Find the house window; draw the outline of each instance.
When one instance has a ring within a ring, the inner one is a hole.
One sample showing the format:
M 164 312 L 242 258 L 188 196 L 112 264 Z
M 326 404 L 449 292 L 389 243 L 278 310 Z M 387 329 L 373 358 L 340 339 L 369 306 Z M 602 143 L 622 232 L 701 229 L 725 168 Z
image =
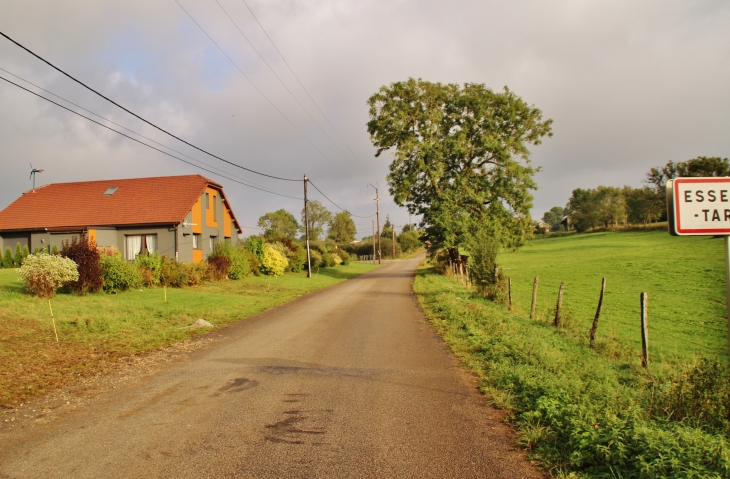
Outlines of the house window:
M 125 260 L 135 260 L 137 255 L 141 254 L 157 252 L 157 234 L 152 234 L 150 235 L 126 235 L 125 242 Z
M 218 240 L 217 236 L 210 236 L 209 243 L 211 253 L 212 252 Z
M 201 249 L 201 234 L 193 234 L 193 249 Z

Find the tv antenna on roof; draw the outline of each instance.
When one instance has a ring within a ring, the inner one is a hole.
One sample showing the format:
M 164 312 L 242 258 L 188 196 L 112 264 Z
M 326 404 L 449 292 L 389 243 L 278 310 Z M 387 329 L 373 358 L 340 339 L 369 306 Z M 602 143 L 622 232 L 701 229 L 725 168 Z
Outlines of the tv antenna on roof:
M 32 166 L 32 162 L 30 165 L 31 166 L 31 170 L 29 179 L 31 179 L 32 177 L 33 183 L 33 188 L 32 190 L 34 193 L 35 189 L 35 179 L 36 173 L 41 173 L 45 170 L 41 169 L 36 169 Z

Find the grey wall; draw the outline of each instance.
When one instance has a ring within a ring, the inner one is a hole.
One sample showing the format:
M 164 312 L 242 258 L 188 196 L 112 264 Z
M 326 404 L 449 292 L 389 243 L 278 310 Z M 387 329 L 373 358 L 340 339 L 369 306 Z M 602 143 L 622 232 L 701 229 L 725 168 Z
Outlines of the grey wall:
M 118 243 L 118 233 L 116 229 L 110 228 L 101 229 L 97 228 L 90 227 L 90 229 L 96 229 L 96 242 L 98 246 L 105 246 L 107 247 L 112 246 L 116 247 L 121 251 L 125 245 Z
M 119 250 L 124 258 L 126 255 L 126 242 L 125 235 L 140 235 L 157 234 L 157 246 L 159 254 L 167 256 L 171 258 L 175 258 L 175 241 L 174 228 L 170 227 L 164 227 L 162 228 L 119 228 L 116 230 L 117 238 L 117 243 Z

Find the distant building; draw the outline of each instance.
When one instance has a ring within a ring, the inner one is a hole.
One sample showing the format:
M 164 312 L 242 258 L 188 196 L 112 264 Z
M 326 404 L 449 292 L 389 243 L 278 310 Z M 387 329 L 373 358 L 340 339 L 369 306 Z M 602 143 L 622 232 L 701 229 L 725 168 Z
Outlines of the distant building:
M 71 240 L 73 236 L 84 236 L 94 240 L 98 246 L 118 249 L 125 259 L 133 260 L 138 253 L 157 252 L 183 262 L 200 262 L 209 254 L 217 241 L 236 241 L 242 231 L 224 195 L 222 186 L 200 175 L 177 176 L 48 184 L 27 192 L 0 212 L 0 247 L 28 246 L 31 252 L 36 248 L 57 246 L 60 250 L 62 242 Z

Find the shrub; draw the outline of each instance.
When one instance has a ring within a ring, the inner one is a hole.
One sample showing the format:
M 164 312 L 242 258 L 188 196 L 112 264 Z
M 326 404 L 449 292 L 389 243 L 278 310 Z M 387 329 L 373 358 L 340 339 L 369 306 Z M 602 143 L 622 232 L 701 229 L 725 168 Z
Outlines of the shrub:
M 16 243 L 15 254 L 13 259 L 15 267 L 19 267 L 21 266 L 23 257 L 22 250 L 20 243 Z
M 94 241 L 92 241 L 85 237 L 78 239 L 74 235 L 71 242 L 64 242 L 61 249 L 61 256 L 71 259 L 76 263 L 79 276 L 77 280 L 65 284 L 64 286 L 79 294 L 85 294 L 101 290 L 103 283 L 101 275 L 100 256 Z
M 344 250 L 340 248 L 335 251 L 339 258 L 340 258 L 341 262 L 342 265 L 346 265 L 350 263 L 350 255 Z
M 225 256 L 210 256 L 207 261 L 209 265 L 210 275 L 211 279 L 215 281 L 219 281 L 228 278 L 229 270 L 231 265 L 231 261 Z
M 188 276 L 181 263 L 179 263 L 173 259 L 166 256 L 162 256 L 160 266 L 160 284 L 163 286 L 179 287 L 187 285 Z
M 470 239 L 466 246 L 471 254 L 469 258 L 468 266 L 472 282 L 478 291 L 489 296 L 493 296 L 496 291 L 493 291 L 498 280 L 495 276 L 495 270 L 497 266 L 496 259 L 498 252 L 498 245 L 496 241 L 489 237 L 481 235 L 477 235 Z
M 261 274 L 260 270 L 259 263 L 255 255 L 249 251 L 244 249 L 244 254 L 248 262 L 249 268 L 249 273 L 258 276 Z
M 237 247 L 228 242 L 218 242 L 215 246 L 213 251 L 208 258 L 209 263 L 219 269 L 223 267 L 224 263 L 215 258 L 222 257 L 227 260 L 225 275 L 220 278 L 240 279 L 247 275 L 250 271 L 249 258 L 246 254 L 245 248 L 241 247 Z M 223 274 L 222 268 L 218 274 Z
M 398 243 L 400 244 L 404 252 L 409 252 L 414 250 L 421 246 L 420 235 L 418 231 L 413 230 L 409 231 L 406 231 L 400 234 L 397 238 Z
M 36 246 L 34 249 L 33 254 L 38 254 L 40 252 L 38 247 Z
M 321 267 L 323 258 L 321 254 L 316 250 L 314 249 L 310 249 L 310 256 L 311 268 L 314 269 Z M 305 260 L 306 262 L 306 257 Z
M 22 258 L 24 259 L 31 254 L 28 246 L 26 245 L 24 245 L 22 249 Z M 21 263 L 22 265 L 22 261 L 21 259 Z M 36 249 L 37 251 L 37 248 Z
M 41 253 L 39 254 L 29 255 L 18 270 L 20 275 L 24 281 L 26 292 L 41 297 L 51 297 L 59 287 L 66 283 L 78 280 L 79 276 L 76 263 L 70 259 L 57 256 Z
M 100 264 L 102 272 L 101 274 L 103 281 L 103 290 L 108 293 L 118 293 L 133 288 L 139 287 L 142 283 L 142 274 L 135 264 L 124 260 L 119 254 L 111 255 L 101 255 Z
M 148 253 L 137 255 L 136 259 L 136 263 L 142 274 L 143 283 L 146 287 L 151 288 L 160 284 L 160 269 L 162 260 L 159 253 Z
M 187 278 L 187 284 L 190 286 L 196 286 L 210 280 L 210 270 L 207 262 L 200 262 L 202 263 L 184 264 L 183 263 L 182 268 Z
M 278 276 L 283 275 L 288 264 L 287 258 L 272 245 L 270 244 L 265 244 L 264 247 L 262 262 L 262 271 L 264 274 Z
M 260 268 L 263 260 L 264 246 L 266 243 L 264 238 L 260 236 L 251 236 L 246 239 L 245 245 L 245 249 L 253 254 L 257 261 L 257 264 L 260 270 Z
M 12 251 L 10 247 L 6 247 L 4 256 L 2 260 L 2 261 L 3 268 L 12 268 L 13 266 L 13 260 Z
M 281 251 L 286 257 L 288 261 L 287 271 L 296 272 L 300 272 L 304 268 L 306 268 L 306 249 L 286 236 L 277 241 L 285 247 Z
M 57 255 L 59 254 L 59 251 L 57 245 L 54 244 L 52 248 L 52 254 Z

